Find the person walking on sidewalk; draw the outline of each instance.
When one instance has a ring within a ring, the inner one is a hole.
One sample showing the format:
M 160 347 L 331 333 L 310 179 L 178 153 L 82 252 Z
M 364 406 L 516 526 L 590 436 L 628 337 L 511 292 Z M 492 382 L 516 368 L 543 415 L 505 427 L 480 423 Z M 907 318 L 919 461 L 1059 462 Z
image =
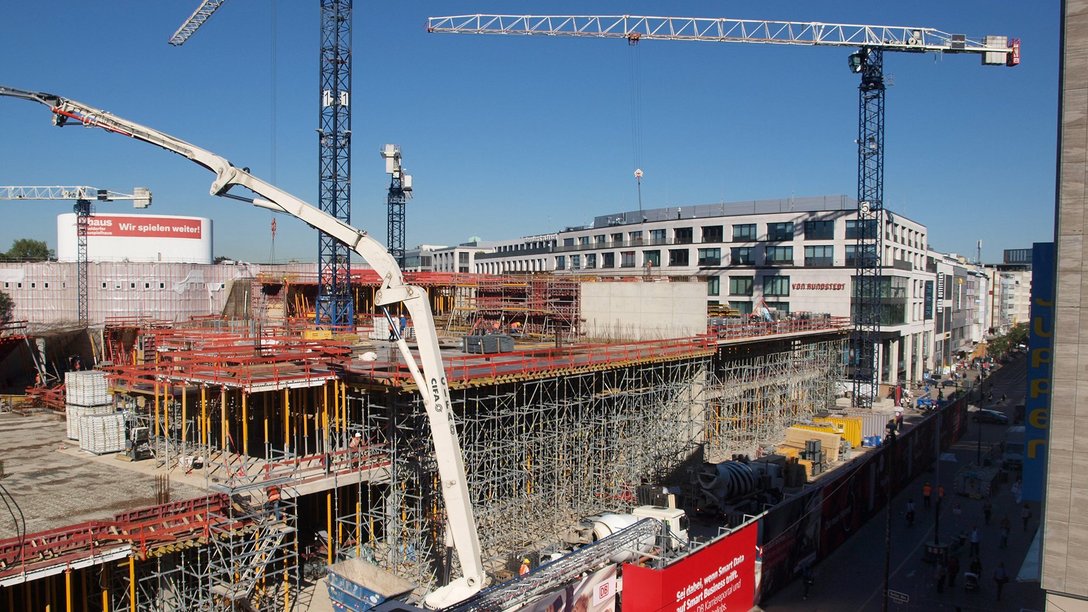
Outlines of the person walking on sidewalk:
M 1029 504 L 1025 503 L 1021 511 L 1021 515 L 1023 526 L 1024 533 L 1027 532 L 1029 523 L 1032 516 L 1032 513 Z
M 948 584 L 950 588 L 954 588 L 957 576 L 960 570 L 958 556 L 954 555 L 949 555 L 947 562 L 947 568 Z
M 931 505 L 931 501 L 932 487 L 928 481 L 924 483 L 922 489 L 923 505 L 925 509 L 929 509 Z
M 936 587 L 937 593 L 943 593 L 947 573 L 945 565 L 941 563 L 937 564 L 935 579 L 936 577 Z
M 979 556 L 980 534 L 977 525 L 972 528 L 970 535 L 970 550 L 972 556 Z
M 990 499 L 984 500 L 982 508 L 984 517 L 984 524 L 989 525 L 991 520 L 992 512 L 992 504 Z
M 999 602 L 1001 600 L 1002 592 L 1004 585 L 1010 580 L 1004 566 L 1002 561 L 994 571 L 993 578 L 996 585 L 996 597 Z
M 1009 535 L 1010 535 L 1010 523 L 1007 516 L 1002 518 L 1000 530 L 1001 541 L 1000 548 L 1004 549 L 1007 548 Z

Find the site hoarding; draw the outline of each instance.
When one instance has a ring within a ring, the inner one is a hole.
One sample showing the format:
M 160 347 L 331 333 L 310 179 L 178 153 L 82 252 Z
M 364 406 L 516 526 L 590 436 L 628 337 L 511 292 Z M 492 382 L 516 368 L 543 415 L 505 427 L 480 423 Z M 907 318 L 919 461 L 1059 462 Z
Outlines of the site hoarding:
M 528 612 L 614 612 L 616 608 L 617 582 L 617 565 L 610 564 L 578 581 L 551 592 L 539 598 L 532 604 L 522 609 Z
M 622 607 L 625 612 L 704 612 L 733 610 L 746 611 L 753 607 L 755 594 L 757 541 L 758 524 L 753 522 L 662 569 L 654 569 L 626 563 L 623 568 L 623 580 Z

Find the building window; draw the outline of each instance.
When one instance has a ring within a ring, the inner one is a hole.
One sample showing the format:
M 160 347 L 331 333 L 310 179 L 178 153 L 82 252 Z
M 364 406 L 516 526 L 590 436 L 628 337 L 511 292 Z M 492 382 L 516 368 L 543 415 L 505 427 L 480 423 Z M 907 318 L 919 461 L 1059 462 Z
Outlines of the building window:
M 730 307 L 738 311 L 742 315 L 748 315 L 752 313 L 752 302 L 748 301 L 732 301 L 731 299 L 728 303 Z
M 597 265 L 597 254 L 587 254 L 585 264 L 586 269 L 596 269 Z
M 572 237 L 568 238 L 564 238 L 564 245 L 562 246 L 569 247 L 573 247 L 575 243 L 574 244 L 574 239 L 575 238 Z
M 766 255 L 766 263 L 769 265 L 780 265 L 793 264 L 793 246 L 768 246 L 765 251 Z
M 861 252 L 867 257 L 863 257 L 860 263 L 857 254 L 857 244 L 847 244 L 845 247 L 845 265 L 849 267 L 859 266 L 859 263 L 867 267 L 875 266 L 876 260 L 876 244 L 871 244 L 863 245 L 863 249 Z
M 768 223 L 768 240 L 773 241 L 779 241 L 792 240 L 794 236 L 794 226 L 793 222 L 781 222 L 777 223 Z
M 732 226 L 733 230 L 733 241 L 754 241 L 757 239 L 756 228 L 756 224 L 736 224 Z
M 566 269 L 566 256 L 556 256 L 556 270 L 562 270 Z
M 721 265 L 721 248 L 702 248 L 698 250 L 698 259 L 697 264 L 700 266 L 717 266 Z
M 753 296 L 753 277 L 749 276 L 731 276 L 729 279 L 729 295 L 734 296 Z
M 582 236 L 578 238 L 578 244 L 581 246 L 589 246 L 590 244 L 590 236 Z
M 689 249 L 669 249 L 669 266 L 689 266 Z
M 735 247 L 731 249 L 730 265 L 754 265 L 753 249 L 750 247 Z
M 707 278 L 707 296 L 720 296 L 720 277 L 716 276 L 712 276 Z
M 664 229 L 655 229 L 649 231 L 650 244 L 657 245 L 661 245 L 666 244 L 667 237 L 666 235 L 667 231 Z
M 846 239 L 875 239 L 877 236 L 877 225 L 875 219 L 864 220 L 848 219 L 846 222 Z
M 611 269 L 615 267 L 615 260 L 614 253 L 609 252 L 602 254 L 602 268 L 606 268 Z
M 576 270 L 581 269 L 581 255 L 571 255 L 571 269 Z
M 816 220 L 814 221 L 806 221 L 804 224 L 804 238 L 807 240 L 830 240 L 834 238 L 834 220 Z
M 648 250 L 643 252 L 643 265 L 646 266 L 660 267 L 660 250 Z
M 768 309 L 785 314 L 789 313 L 789 302 L 773 301 L 765 302 Z
M 621 254 L 621 268 L 634 268 L 636 264 L 635 263 L 635 251 L 622 251 Z
M 623 242 L 623 233 L 615 233 L 611 235 L 611 241 L 613 245 L 621 245 Z
M 599 247 L 603 247 L 606 243 L 606 235 L 603 234 L 595 236 L 595 244 Z
M 723 226 L 717 225 L 719 226 L 704 226 L 702 229 L 702 243 L 718 243 L 723 242 Z
M 763 295 L 769 297 L 786 297 L 790 295 L 790 276 L 768 276 L 763 278 Z
M 460 252 L 458 255 L 459 264 L 466 265 L 469 263 L 469 253 L 465 252 Z
M 631 245 L 637 245 L 641 244 L 643 239 L 643 235 L 642 231 L 633 231 L 629 233 L 629 237 Z
M 693 241 L 693 230 L 689 226 L 684 228 L 676 228 L 674 231 L 675 244 L 691 244 Z
M 822 245 L 820 246 L 805 246 L 805 256 L 804 265 L 807 267 L 829 267 L 833 265 L 833 246 L 829 245 Z

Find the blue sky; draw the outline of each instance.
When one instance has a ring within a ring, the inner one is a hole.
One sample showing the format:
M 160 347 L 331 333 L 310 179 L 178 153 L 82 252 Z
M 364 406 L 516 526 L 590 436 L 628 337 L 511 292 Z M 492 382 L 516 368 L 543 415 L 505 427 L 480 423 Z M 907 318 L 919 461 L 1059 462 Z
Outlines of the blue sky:
M 974 256 L 976 240 L 983 240 L 983 260 L 996 262 L 1004 248 L 1022 248 L 1053 237 L 1059 17 L 1059 3 L 980 0 L 853 3 L 840 1 L 506 2 L 438 1 L 354 3 L 352 223 L 385 242 L 387 176 L 377 150 L 385 142 L 399 143 L 417 192 L 407 211 L 406 244 L 454 244 L 475 236 L 496 241 L 588 223 L 597 215 L 636 209 L 635 160 L 645 169 L 641 198 L 645 208 L 856 192 L 857 77 L 848 71 L 846 49 L 648 41 L 635 50 L 620 40 L 441 35 L 425 33 L 426 16 L 474 13 L 671 15 L 929 27 L 976 37 L 992 33 L 1022 38 L 1022 64 L 1016 68 L 984 67 L 977 56 L 887 54 L 885 206 L 928 226 L 932 248 Z M 228 2 L 183 48 L 166 42 L 199 0 L 84 2 L 5 2 L 0 50 L 0 85 L 58 93 L 173 134 L 217 153 L 311 202 L 317 202 L 318 1 Z M 207 194 L 213 175 L 180 157 L 97 130 L 53 127 L 44 106 L 0 98 L 0 185 L 90 185 L 120 191 L 147 185 L 156 198 L 150 213 L 207 216 L 214 220 L 215 254 L 252 261 L 269 261 L 271 213 Z M 56 215 L 71 209 L 65 202 L 1 203 L 0 251 L 22 236 L 56 243 Z M 279 217 L 274 259 L 316 260 L 317 235 L 303 224 Z M 129 212 L 128 203 L 100 205 L 100 211 Z M 635 114 L 635 85 L 641 92 L 641 112 Z

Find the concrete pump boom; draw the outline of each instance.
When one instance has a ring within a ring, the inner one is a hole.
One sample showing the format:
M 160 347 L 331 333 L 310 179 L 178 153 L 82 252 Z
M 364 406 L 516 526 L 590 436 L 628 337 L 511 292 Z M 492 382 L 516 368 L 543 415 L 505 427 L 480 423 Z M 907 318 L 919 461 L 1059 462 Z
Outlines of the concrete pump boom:
M 413 376 L 427 413 L 434 445 L 450 534 L 464 575 L 426 596 L 426 605 L 436 608 L 453 605 L 477 593 L 486 583 L 477 530 L 467 486 L 464 464 L 458 437 L 450 417 L 451 403 L 432 312 L 423 288 L 405 285 L 402 271 L 385 247 L 367 234 L 302 200 L 236 167 L 223 157 L 152 128 L 140 125 L 78 102 L 52 94 L 26 91 L 0 86 L 0 96 L 14 97 L 39 102 L 51 108 L 56 126 L 62 126 L 71 120 L 89 127 L 97 127 L 157 146 L 182 156 L 212 171 L 216 176 L 211 187 L 211 194 L 249 202 L 257 206 L 288 214 L 340 241 L 358 254 L 378 272 L 382 282 L 374 300 L 380 307 L 401 303 L 408 310 L 415 328 L 419 357 L 418 364 L 403 337 L 398 337 L 397 345 Z M 236 184 L 262 197 L 252 198 L 227 193 Z

